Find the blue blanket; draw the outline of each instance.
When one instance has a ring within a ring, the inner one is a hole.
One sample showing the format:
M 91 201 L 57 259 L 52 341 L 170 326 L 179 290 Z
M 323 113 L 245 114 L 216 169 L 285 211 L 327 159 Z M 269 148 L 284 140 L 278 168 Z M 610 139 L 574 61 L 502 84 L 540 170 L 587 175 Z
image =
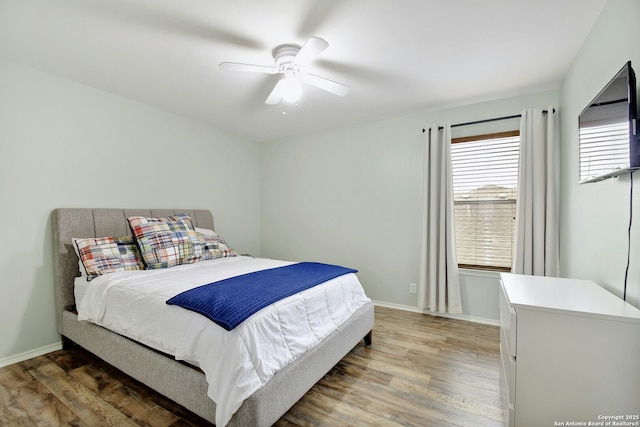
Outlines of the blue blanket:
M 255 313 L 265 307 L 277 301 L 342 275 L 357 272 L 356 270 L 334 265 L 309 262 L 303 262 L 295 264 L 249 273 L 204 285 L 181 293 L 169 299 L 166 303 L 170 305 L 177 305 L 204 315 L 227 330 L 231 330 Z

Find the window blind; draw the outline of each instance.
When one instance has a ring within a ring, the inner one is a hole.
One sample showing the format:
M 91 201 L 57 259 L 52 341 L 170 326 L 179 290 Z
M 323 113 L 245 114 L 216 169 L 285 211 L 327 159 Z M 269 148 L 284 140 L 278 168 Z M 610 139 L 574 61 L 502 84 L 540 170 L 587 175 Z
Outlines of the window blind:
M 494 137 L 487 135 L 452 141 L 452 161 L 454 196 L 455 224 L 458 264 L 463 267 L 473 267 L 503 269 L 510 269 L 514 242 L 515 209 L 517 186 L 519 147 L 519 132 L 510 132 L 509 136 Z

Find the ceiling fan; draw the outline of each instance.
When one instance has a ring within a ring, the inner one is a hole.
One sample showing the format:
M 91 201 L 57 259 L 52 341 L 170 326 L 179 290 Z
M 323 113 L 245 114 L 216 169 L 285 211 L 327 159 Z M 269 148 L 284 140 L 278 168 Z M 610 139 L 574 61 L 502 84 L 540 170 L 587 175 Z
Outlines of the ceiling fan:
M 239 71 L 269 74 L 283 74 L 283 76 L 277 83 L 264 103 L 272 105 L 277 104 L 282 100 L 286 102 L 296 102 L 302 95 L 301 81 L 336 95 L 343 96 L 349 92 L 350 88 L 343 84 L 304 71 L 304 67 L 328 47 L 328 43 L 323 39 L 316 37 L 309 37 L 302 47 L 294 44 L 282 44 L 272 50 L 275 66 L 268 66 L 228 62 L 219 63 L 221 69 L 229 71 Z

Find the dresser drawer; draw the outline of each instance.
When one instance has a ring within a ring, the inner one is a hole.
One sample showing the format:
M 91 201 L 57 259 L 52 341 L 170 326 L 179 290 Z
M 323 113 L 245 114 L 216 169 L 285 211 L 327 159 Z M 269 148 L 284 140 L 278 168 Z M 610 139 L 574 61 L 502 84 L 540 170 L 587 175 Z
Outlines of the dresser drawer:
M 500 326 L 502 335 L 501 340 L 504 340 L 506 348 L 511 357 L 515 358 L 517 354 L 517 344 L 516 342 L 517 338 L 516 334 L 517 318 L 515 309 L 511 307 L 506 296 L 506 293 L 503 284 L 501 280 L 499 305 L 500 311 Z
M 501 362 L 500 383 L 504 421 L 504 427 L 515 427 L 515 389 L 516 385 L 515 380 L 515 361 L 508 355 L 508 351 L 504 348 L 502 342 L 500 348 Z
M 500 347 L 500 351 L 502 368 L 502 372 L 504 376 L 504 384 L 506 387 L 506 395 L 509 405 L 513 406 L 515 402 L 516 373 L 516 364 L 515 360 L 511 357 L 501 343 Z

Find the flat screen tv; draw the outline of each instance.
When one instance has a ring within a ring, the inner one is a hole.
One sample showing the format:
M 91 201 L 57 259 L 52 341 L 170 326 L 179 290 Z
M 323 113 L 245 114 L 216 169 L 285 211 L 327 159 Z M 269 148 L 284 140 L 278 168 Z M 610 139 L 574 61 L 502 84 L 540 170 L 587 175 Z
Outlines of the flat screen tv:
M 640 167 L 640 142 L 638 138 L 636 127 L 637 116 L 636 85 L 634 72 L 629 61 L 622 68 L 583 111 L 579 114 L 579 179 L 580 183 L 594 182 L 628 173 Z

